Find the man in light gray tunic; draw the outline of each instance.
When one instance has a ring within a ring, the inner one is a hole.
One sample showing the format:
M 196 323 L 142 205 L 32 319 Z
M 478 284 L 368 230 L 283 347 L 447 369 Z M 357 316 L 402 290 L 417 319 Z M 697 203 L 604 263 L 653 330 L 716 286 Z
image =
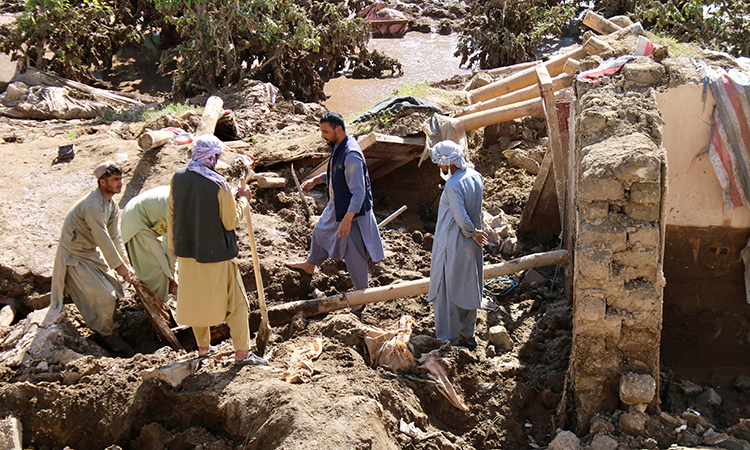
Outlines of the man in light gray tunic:
M 451 141 L 441 141 L 431 149 L 431 160 L 440 167 L 441 173 L 447 181 L 440 199 L 432 256 L 428 301 L 433 303 L 437 339 L 449 340 L 452 344 L 474 349 L 477 344 L 474 334 L 478 309 L 481 305 L 483 274 L 482 247 L 487 244 L 487 234 L 480 229 L 483 192 L 483 178 L 466 161 L 461 147 Z
M 346 133 L 343 119 L 336 113 L 328 112 L 320 120 L 321 137 L 332 147 L 327 172 L 304 182 L 301 187 L 305 192 L 318 184 L 325 183 L 328 189 L 329 201 L 321 217 L 314 228 L 310 250 L 306 261 L 285 263 L 289 267 L 302 270 L 312 275 L 316 267 L 329 258 L 345 261 L 355 289 L 359 290 L 367 288 L 369 283 L 368 257 L 376 263 L 384 258 L 384 252 L 375 217 L 372 210 L 372 196 L 365 158 L 355 139 Z M 361 308 L 354 307 L 353 311 Z
M 122 190 L 122 171 L 114 162 L 106 162 L 94 170 L 98 185 L 96 189 L 78 201 L 69 212 L 64 222 L 53 268 L 50 307 L 61 311 L 63 304 L 63 295 L 68 294 L 76 305 L 88 327 L 103 336 L 106 344 L 116 351 L 127 351 L 127 345 L 113 334 L 113 318 L 117 299 L 123 297 L 123 290 L 119 282 L 109 270 L 110 268 L 129 281 L 134 274 L 129 266 L 118 223 L 119 209 L 112 197 Z

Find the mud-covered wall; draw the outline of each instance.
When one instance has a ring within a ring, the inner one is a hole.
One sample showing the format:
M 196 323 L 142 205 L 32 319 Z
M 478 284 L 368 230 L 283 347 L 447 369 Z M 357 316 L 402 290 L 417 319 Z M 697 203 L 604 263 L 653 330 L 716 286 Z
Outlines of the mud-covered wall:
M 628 410 L 620 416 L 620 427 L 632 433 L 641 433 L 646 420 L 645 410 L 658 406 L 659 363 L 662 311 L 662 292 L 664 284 L 661 261 L 663 252 L 666 174 L 665 150 L 662 146 L 662 117 L 657 105 L 654 87 L 666 79 L 664 66 L 648 58 L 642 58 L 626 65 L 617 76 L 604 78 L 597 84 L 577 83 L 575 168 L 573 175 L 576 188 L 574 204 L 573 333 L 571 372 L 579 428 L 586 431 L 591 417 L 598 411 Z

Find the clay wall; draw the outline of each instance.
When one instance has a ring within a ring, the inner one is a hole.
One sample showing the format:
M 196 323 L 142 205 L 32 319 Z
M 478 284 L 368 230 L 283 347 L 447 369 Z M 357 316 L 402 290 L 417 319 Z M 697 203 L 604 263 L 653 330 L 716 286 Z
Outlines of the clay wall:
M 645 423 L 647 407 L 653 412 L 658 404 L 659 369 L 663 286 L 662 262 L 665 220 L 666 156 L 662 141 L 662 116 L 658 108 L 654 87 L 667 79 L 664 66 L 646 57 L 625 66 L 616 77 L 606 77 L 597 85 L 577 83 L 575 162 L 571 172 L 575 186 L 574 202 L 573 341 L 571 360 L 571 375 L 579 427 L 585 431 L 592 416 L 598 411 L 629 410 L 620 417 L 621 426 L 636 434 Z

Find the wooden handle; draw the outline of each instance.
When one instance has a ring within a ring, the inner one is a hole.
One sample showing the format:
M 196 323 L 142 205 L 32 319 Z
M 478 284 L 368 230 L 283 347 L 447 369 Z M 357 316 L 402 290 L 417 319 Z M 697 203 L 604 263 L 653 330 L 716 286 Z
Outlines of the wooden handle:
M 268 325 L 268 319 L 265 301 L 264 291 L 262 279 L 260 271 L 259 262 L 252 224 L 249 206 L 246 212 L 246 217 L 253 264 L 254 274 L 255 276 L 262 321 Z M 243 176 L 241 180 L 241 188 L 245 190 L 246 182 Z

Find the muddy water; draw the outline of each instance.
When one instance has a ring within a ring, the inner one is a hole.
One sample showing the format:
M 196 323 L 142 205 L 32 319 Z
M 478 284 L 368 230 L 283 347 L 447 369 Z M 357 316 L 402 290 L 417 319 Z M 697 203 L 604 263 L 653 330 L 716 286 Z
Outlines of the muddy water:
M 326 95 L 331 97 L 324 102 L 327 109 L 341 113 L 346 119 L 365 111 L 378 102 L 391 95 L 398 87 L 423 80 L 432 81 L 439 81 L 467 71 L 459 67 L 460 58 L 453 56 L 458 39 L 458 34 L 447 35 L 427 34 L 416 32 L 409 32 L 401 39 L 371 39 L 368 45 L 369 50 L 377 50 L 399 60 L 403 67 L 404 75 L 396 78 L 366 79 L 365 80 L 348 78 L 343 76 L 330 80 L 324 87 Z

